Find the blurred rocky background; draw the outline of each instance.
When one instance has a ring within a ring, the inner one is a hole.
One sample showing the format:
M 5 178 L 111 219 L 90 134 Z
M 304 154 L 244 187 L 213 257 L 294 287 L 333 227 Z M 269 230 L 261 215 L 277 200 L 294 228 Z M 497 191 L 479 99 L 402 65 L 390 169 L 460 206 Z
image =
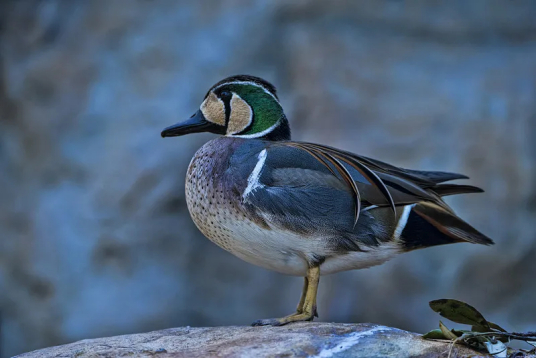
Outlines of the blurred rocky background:
M 277 85 L 296 139 L 328 144 L 407 167 L 467 173 L 471 183 L 485 188 L 487 193 L 454 197 L 448 200 L 460 215 L 497 242 L 492 248 L 462 244 L 411 252 L 379 267 L 324 277 L 320 284 L 319 311 L 322 321 L 379 323 L 418 332 L 436 328 L 438 317 L 426 303 L 435 298 L 463 299 L 509 330 L 536 330 L 536 3 L 532 1 L 301 1 L 43 0 L 4 0 L 0 4 L 0 357 L 85 338 L 140 332 L 178 326 L 245 325 L 258 318 L 275 317 L 292 312 L 300 295 L 302 280 L 251 266 L 223 251 L 202 236 L 189 218 L 184 199 L 184 176 L 191 156 L 212 135 L 198 135 L 162 140 L 159 130 L 193 114 L 210 86 L 225 76 L 242 73 L 264 77 Z

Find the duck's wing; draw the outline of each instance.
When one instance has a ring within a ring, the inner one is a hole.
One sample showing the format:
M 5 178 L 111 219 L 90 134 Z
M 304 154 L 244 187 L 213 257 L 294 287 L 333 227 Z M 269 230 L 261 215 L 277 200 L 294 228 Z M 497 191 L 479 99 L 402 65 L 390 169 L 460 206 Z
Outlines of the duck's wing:
M 254 163 L 245 166 L 242 155 L 240 160 L 231 165 L 238 172 L 238 168 L 249 168 L 240 177 L 248 177 L 241 190 L 243 202 L 259 217 L 264 217 L 285 227 L 300 232 L 315 229 L 335 230 L 349 234 L 358 232 L 360 224 L 369 219 L 373 209 L 379 220 L 367 222 L 366 228 L 376 225 L 375 232 L 381 234 L 382 230 L 392 233 L 404 214 L 405 207 L 412 205 L 411 213 L 419 216 L 435 229 L 452 238 L 451 242 L 464 241 L 487 243 L 491 241 L 474 229 L 457 217 L 441 199 L 441 195 L 481 191 L 475 187 L 449 184 L 437 185 L 448 177 L 457 178 L 461 175 L 447 173 L 428 175 L 423 172 L 411 171 L 333 148 L 316 144 L 290 141 L 268 143 L 253 157 Z M 358 220 L 368 210 L 365 218 Z
M 388 206 L 394 211 L 395 206 L 406 205 L 423 201 L 429 201 L 448 208 L 435 192 L 428 190 L 438 185 L 424 175 L 419 175 L 414 171 L 399 168 L 389 164 L 327 146 L 310 143 L 298 142 L 287 142 L 283 145 L 297 148 L 307 152 L 320 163 L 330 170 L 333 175 L 344 179 L 345 182 L 353 182 L 357 185 L 351 185 L 353 191 L 361 191 L 354 196 L 359 197 L 365 206 Z
M 336 231 L 351 233 L 354 228 L 356 211 L 361 209 L 361 201 L 354 197 L 363 191 L 355 187 L 357 183 L 337 175 L 337 171 L 324 165 L 308 152 L 300 148 L 284 144 L 266 142 L 266 144 L 260 147 L 247 143 L 236 150 L 229 162 L 228 172 L 230 189 L 239 195 L 249 217 L 260 223 L 265 220 L 282 228 L 306 236 L 314 232 L 322 232 L 329 236 L 331 231 L 336 236 Z M 339 170 L 345 171 L 339 165 Z
M 468 179 L 468 177 L 462 174 L 438 171 L 428 171 L 414 170 L 397 167 L 381 161 L 331 147 L 322 145 L 300 142 L 290 142 L 285 145 L 296 146 L 310 152 L 322 163 L 327 163 L 326 157 L 338 159 L 344 165 L 350 166 L 357 170 L 362 174 L 366 171 L 374 173 L 387 188 L 391 192 L 394 190 L 398 200 L 394 200 L 395 205 L 405 204 L 411 202 L 411 198 L 401 198 L 400 193 L 396 193 L 397 190 L 413 195 L 415 199 L 419 198 L 435 201 L 442 206 L 442 201 L 435 196 L 430 197 L 428 194 L 435 194 L 440 197 L 450 195 L 470 193 L 479 193 L 484 191 L 480 188 L 470 185 L 448 184 L 440 184 L 449 181 L 459 179 Z M 376 186 L 376 181 L 368 181 L 371 185 Z M 381 182 L 380 185 L 378 189 L 382 189 Z M 391 200 L 388 204 L 392 205 Z M 380 192 L 384 192 L 383 188 Z

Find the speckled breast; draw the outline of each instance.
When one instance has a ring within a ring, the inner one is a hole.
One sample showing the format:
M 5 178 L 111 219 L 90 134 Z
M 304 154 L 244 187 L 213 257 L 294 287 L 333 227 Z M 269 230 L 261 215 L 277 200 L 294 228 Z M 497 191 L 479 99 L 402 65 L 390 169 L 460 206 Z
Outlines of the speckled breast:
M 188 168 L 186 180 L 186 198 L 188 209 L 195 224 L 204 235 L 212 241 L 229 252 L 234 253 L 237 245 L 233 238 L 232 232 L 228 227 L 231 222 L 244 219 L 244 214 L 239 207 L 239 197 L 230 190 L 226 189 L 230 186 L 225 181 L 225 173 L 229 157 L 232 153 L 232 149 L 222 139 L 216 139 L 208 142 L 196 152 Z

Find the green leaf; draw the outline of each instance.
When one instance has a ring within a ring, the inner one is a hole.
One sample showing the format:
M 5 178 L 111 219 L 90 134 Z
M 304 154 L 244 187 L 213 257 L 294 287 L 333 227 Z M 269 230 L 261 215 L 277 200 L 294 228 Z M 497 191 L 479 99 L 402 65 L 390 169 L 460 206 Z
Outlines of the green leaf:
M 482 333 L 489 332 L 492 330 L 488 327 L 484 327 L 479 325 L 475 325 L 471 326 L 471 332 L 477 332 Z
M 442 316 L 454 322 L 474 326 L 475 330 L 480 331 L 488 331 L 491 329 L 489 324 L 480 312 L 479 312 L 473 307 L 461 301 L 450 299 L 442 299 L 431 301 L 429 304 L 431 308 Z
M 431 331 L 430 331 L 422 336 L 423 338 L 428 339 L 447 339 L 442 332 L 441 329 L 435 329 Z
M 450 340 L 454 340 L 458 338 L 454 333 L 452 333 L 440 320 L 439 325 L 440 329 L 445 338 Z

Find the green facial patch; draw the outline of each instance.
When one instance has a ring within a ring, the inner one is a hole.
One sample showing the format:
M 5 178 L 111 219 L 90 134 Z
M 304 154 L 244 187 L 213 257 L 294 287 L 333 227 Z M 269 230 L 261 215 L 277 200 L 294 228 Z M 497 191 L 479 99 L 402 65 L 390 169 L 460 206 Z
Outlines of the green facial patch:
M 249 104 L 253 111 L 253 122 L 250 128 L 245 132 L 240 133 L 240 135 L 250 135 L 262 132 L 274 125 L 283 115 L 283 110 L 278 101 L 271 95 L 258 86 L 246 84 L 232 84 L 225 87 L 230 91 L 234 92 Z

